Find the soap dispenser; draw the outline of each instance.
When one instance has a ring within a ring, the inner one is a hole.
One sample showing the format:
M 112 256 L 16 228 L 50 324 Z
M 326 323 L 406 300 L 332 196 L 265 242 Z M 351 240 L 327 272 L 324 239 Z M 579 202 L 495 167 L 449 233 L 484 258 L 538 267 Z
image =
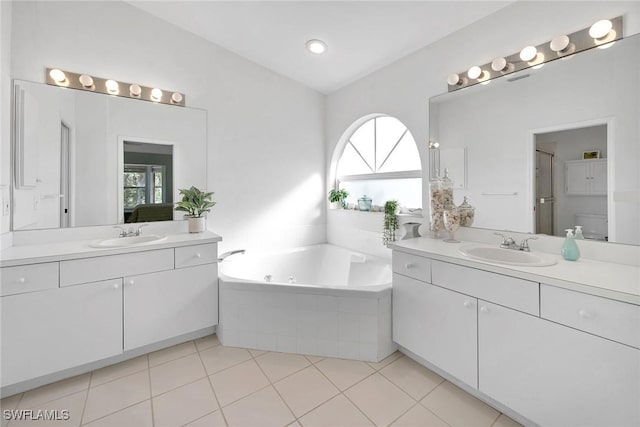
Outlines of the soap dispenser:
M 576 243 L 574 238 L 573 229 L 566 229 L 565 231 L 567 234 L 561 250 L 561 253 L 564 259 L 570 261 L 576 261 L 580 256 L 579 248 Z
M 583 229 L 582 231 L 582 226 L 578 225 L 576 225 L 575 228 L 575 239 L 578 240 L 584 240 Z

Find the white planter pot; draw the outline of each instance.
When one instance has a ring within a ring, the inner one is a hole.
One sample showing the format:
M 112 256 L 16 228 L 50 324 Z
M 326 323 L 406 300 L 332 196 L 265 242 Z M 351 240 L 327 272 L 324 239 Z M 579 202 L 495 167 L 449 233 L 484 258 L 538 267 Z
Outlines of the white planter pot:
M 189 217 L 188 220 L 188 229 L 189 233 L 197 233 L 204 232 L 206 229 L 206 217 L 202 216 L 204 217 Z

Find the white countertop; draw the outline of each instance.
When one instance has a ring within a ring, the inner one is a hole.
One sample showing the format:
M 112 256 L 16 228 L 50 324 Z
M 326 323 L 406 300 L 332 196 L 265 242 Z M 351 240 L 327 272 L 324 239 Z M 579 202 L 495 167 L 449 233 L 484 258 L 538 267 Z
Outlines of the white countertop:
M 459 243 L 448 243 L 441 240 L 426 238 L 417 238 L 396 242 L 392 245 L 393 249 L 442 261 L 529 280 L 626 302 L 640 305 L 640 266 L 618 264 L 581 258 L 574 262 L 565 260 L 559 255 L 545 253 L 559 260 L 556 265 L 541 267 L 534 267 L 507 265 L 474 260 L 461 254 L 458 250 L 462 245 L 471 243 L 483 246 L 490 246 L 485 244 L 467 241 Z
M 0 267 L 5 267 L 46 262 L 51 262 L 82 258 L 138 252 L 200 244 L 213 243 L 221 241 L 222 237 L 210 231 L 206 231 L 202 233 L 192 233 L 184 232 L 167 234 L 167 239 L 154 243 L 113 248 L 96 248 L 89 245 L 97 239 L 85 240 L 78 240 L 52 243 L 28 245 L 13 246 L 0 251 Z

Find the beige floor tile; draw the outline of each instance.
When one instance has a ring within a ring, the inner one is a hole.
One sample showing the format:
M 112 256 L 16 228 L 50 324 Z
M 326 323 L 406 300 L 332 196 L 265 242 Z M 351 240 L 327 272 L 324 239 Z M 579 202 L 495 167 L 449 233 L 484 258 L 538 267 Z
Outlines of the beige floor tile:
M 390 355 L 386 358 L 379 362 L 368 362 L 368 363 L 373 369 L 378 370 L 383 368 L 389 364 L 390 363 L 402 357 L 404 357 L 404 355 L 398 351 L 396 351 Z
M 501 414 L 493 425 L 492 427 L 522 427 L 522 425 L 503 414 Z
M 239 364 L 252 358 L 248 350 L 239 348 L 219 346 L 217 346 L 200 352 L 200 357 L 209 375 Z
M 202 378 L 206 377 L 206 373 L 197 354 L 193 354 L 188 356 L 165 363 L 161 365 L 155 366 L 150 369 L 151 383 L 151 388 L 153 396 L 155 396 L 181 386 L 195 381 Z
M 8 420 L 4 416 L 4 410 L 14 410 L 17 406 L 20 399 L 22 397 L 22 393 L 19 393 L 12 396 L 7 397 L 0 400 L 0 427 L 4 427 L 8 424 Z
M 263 354 L 267 353 L 267 351 L 261 350 L 249 349 L 250 354 L 254 357 L 257 357 Z
M 294 354 L 270 352 L 260 356 L 255 359 L 271 382 L 275 382 L 310 365 L 310 363 L 304 356 Z
M 255 426 L 266 427 L 279 427 L 287 425 L 295 420 L 293 415 L 271 385 L 267 387 L 236 402 L 222 409 L 227 422 L 230 427 L 240 426 L 245 427 Z
M 204 378 L 195 382 L 191 383 L 170 391 L 164 394 L 152 398 L 153 407 L 154 421 L 154 427 L 178 427 L 195 420 L 219 408 L 208 378 Z
M 223 416 L 221 410 L 216 411 L 190 423 L 184 427 L 226 427 L 226 423 Z
M 319 362 L 325 359 L 324 357 L 318 356 L 309 355 L 305 355 L 305 356 L 310 362 L 314 364 Z
M 276 388 L 287 404 L 298 418 L 339 393 L 339 390 L 334 386 L 314 367 L 310 366 L 274 384 Z
M 269 381 L 260 369 L 254 360 L 252 359 L 230 368 L 209 376 L 214 389 L 221 406 L 225 406 L 256 391 L 269 385 Z
M 342 359 L 327 358 L 317 363 L 316 367 L 334 383 L 339 389 L 343 391 L 375 372 L 367 363 L 358 361 Z
M 197 350 L 195 345 L 193 341 L 187 342 L 170 347 L 148 354 L 149 360 L 149 366 L 153 367 L 172 360 L 178 359 L 196 352 Z
M 388 425 L 415 404 L 415 401 L 404 392 L 388 380 L 378 373 L 377 373 L 357 384 L 345 392 L 346 396 L 365 413 L 365 415 L 377 425 Z
M 86 423 L 97 419 L 148 399 L 150 398 L 149 385 L 149 372 L 145 370 L 92 388 L 90 387 L 83 420 Z
M 23 409 L 53 411 L 57 410 L 56 415 L 60 418 L 65 418 L 65 413 L 61 411 L 67 411 L 68 420 L 61 419 L 48 421 L 40 419 L 35 419 L 11 420 L 8 425 L 11 427 L 41 427 L 53 425 L 57 427 L 76 427 L 81 425 L 82 413 L 87 394 L 87 390 L 83 390 L 54 400 L 46 402 L 38 403 L 33 406 L 21 407 Z
M 420 400 L 445 380 L 443 378 L 407 357 L 403 357 L 389 364 L 380 370 L 379 372 L 415 399 Z
M 90 373 L 89 373 L 63 380 L 29 391 L 25 392 L 19 404 L 20 409 L 32 408 L 41 403 L 57 399 L 64 396 L 69 395 L 88 388 L 90 379 Z
M 302 427 L 302 426 L 298 421 L 294 421 L 293 423 L 287 425 L 287 427 Z
M 450 425 L 454 427 L 472 426 L 477 427 L 489 426 L 499 417 L 499 412 L 457 387 L 446 381 L 420 401 L 424 406 Z
M 149 399 L 142 402 L 117 412 L 84 425 L 88 427 L 152 427 L 153 423 L 151 411 L 151 404 Z
M 217 335 L 213 334 L 214 335 L 209 335 L 195 340 L 195 344 L 197 348 L 198 352 L 206 349 L 209 348 L 221 345 L 221 344 L 218 339 Z
M 305 427 L 323 427 L 346 426 L 352 427 L 361 426 L 371 426 L 375 425 L 363 415 L 361 411 L 350 402 L 344 395 L 340 394 L 310 412 L 299 419 L 300 423 Z
M 448 425 L 434 414 L 422 406 L 417 404 L 392 424 L 393 427 L 448 427 Z
M 135 358 L 102 368 L 93 372 L 91 378 L 90 386 L 93 387 L 115 379 L 117 379 L 148 368 L 148 360 L 146 355 Z

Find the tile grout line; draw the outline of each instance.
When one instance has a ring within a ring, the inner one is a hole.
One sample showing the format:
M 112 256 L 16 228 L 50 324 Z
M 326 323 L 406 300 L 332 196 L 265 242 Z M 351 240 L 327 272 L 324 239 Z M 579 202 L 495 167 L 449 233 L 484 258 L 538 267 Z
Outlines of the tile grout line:
M 153 392 L 151 382 L 151 368 L 149 354 L 150 353 L 146 354 L 147 363 L 147 367 L 149 383 L 148 385 L 149 387 L 149 396 L 151 415 L 151 423 L 152 427 L 155 427 L 155 418 L 153 400 Z
M 291 408 L 279 391 L 275 385 L 263 369 L 251 352 L 249 352 L 253 359 L 256 364 L 266 378 L 269 383 L 269 386 L 273 388 L 273 389 L 285 405 L 290 412 L 294 419 L 292 423 L 287 424 L 288 426 L 294 422 L 298 422 L 298 418 L 295 413 Z M 297 371 L 278 380 L 278 382 L 306 368 L 306 367 Z M 310 364 L 310 366 L 313 366 L 313 363 L 303 356 Z M 269 351 L 258 356 L 259 357 L 269 353 Z
M 211 377 L 208 372 L 200 355 L 200 351 L 197 351 L 198 358 L 205 372 L 207 381 L 208 382 L 214 396 L 214 398 L 218 407 L 217 411 L 220 411 L 224 422 L 227 427 L 229 424 L 224 413 L 223 409 L 215 390 L 211 381 Z M 213 346 L 213 348 L 218 346 Z M 196 347 L 197 350 L 197 344 Z M 217 334 L 216 337 L 217 339 Z M 195 345 L 195 340 L 194 343 Z M 205 416 L 201 417 L 202 418 Z
M 89 391 L 90 393 L 91 387 L 91 383 L 93 376 L 94 371 L 92 371 L 89 376 L 89 380 L 86 392 L 85 400 L 83 406 L 82 413 L 81 411 L 80 424 L 78 425 L 83 425 L 84 418 L 84 414 L 85 414 L 88 401 Z

